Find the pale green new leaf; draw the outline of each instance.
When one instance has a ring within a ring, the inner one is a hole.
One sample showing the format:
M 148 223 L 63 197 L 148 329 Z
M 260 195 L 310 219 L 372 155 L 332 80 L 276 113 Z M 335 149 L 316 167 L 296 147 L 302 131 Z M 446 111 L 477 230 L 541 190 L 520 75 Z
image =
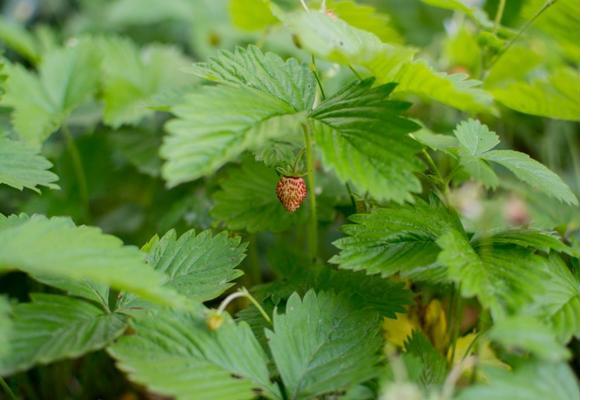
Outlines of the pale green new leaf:
M 304 48 L 311 52 L 331 61 L 347 65 L 362 66 L 376 77 L 379 83 L 398 82 L 393 93 L 399 95 L 414 94 L 435 100 L 463 110 L 478 112 L 488 110 L 491 102 L 491 96 L 477 87 L 481 82 L 467 79 L 463 74 L 449 75 L 435 71 L 423 61 L 413 61 L 414 49 L 382 42 L 375 34 L 353 27 L 341 19 L 334 19 L 318 11 L 302 12 L 288 14 L 276 13 L 298 38 Z
M 501 344 L 510 350 L 515 349 L 529 351 L 541 359 L 551 362 L 557 362 L 566 359 L 569 355 L 569 351 L 556 341 L 556 337 L 550 328 L 537 319 L 532 317 L 522 316 L 516 316 L 496 321 L 488 334 L 491 339 Z
M 52 166 L 51 162 L 42 156 L 34 149 L 23 142 L 8 139 L 0 134 L 0 184 L 5 184 L 19 190 L 27 188 L 40 193 L 38 186 L 44 186 L 53 189 L 60 188 L 55 183 L 59 178 L 49 170 Z
M 302 300 L 298 294 L 293 294 L 287 301 L 284 315 L 275 313 L 273 319 L 273 331 L 267 331 L 270 349 L 290 400 L 310 399 L 329 392 L 343 390 L 376 376 L 377 352 L 381 344 L 377 314 L 355 309 L 341 297 L 329 292 L 322 292 L 317 295 L 314 291 L 309 291 Z
M 504 400 L 508 399 L 517 400 L 579 400 L 579 392 L 577 379 L 567 364 L 561 363 L 534 362 L 524 365 L 513 372 L 502 369 L 485 368 L 484 372 L 489 382 L 480 384 L 467 388 L 457 396 L 457 400 Z
M 495 99 L 506 106 L 519 112 L 551 118 L 578 121 L 580 117 L 580 80 L 578 72 L 569 68 L 564 68 L 555 71 L 546 78 L 537 79 L 531 82 L 514 81 L 502 86 L 489 88 Z
M 481 159 L 482 155 L 496 146 L 499 142 L 498 136 L 485 125 L 481 124 L 478 120 L 470 119 L 459 124 L 453 132 L 459 143 L 460 164 L 469 175 L 477 180 L 481 181 L 486 186 L 490 188 L 495 188 L 499 182 L 498 178 L 487 162 Z
M 102 98 L 104 102 L 104 122 L 111 126 L 116 127 L 126 124 L 136 124 L 144 117 L 150 115 L 153 111 L 149 108 L 154 97 L 162 93 L 189 85 L 195 80 L 191 75 L 185 73 L 183 69 L 192 63 L 177 48 L 161 45 L 153 45 L 140 49 L 131 40 L 118 38 L 96 39 L 92 42 L 103 56 L 102 69 L 103 74 L 102 85 Z
M 222 221 L 229 229 L 238 230 L 244 229 L 250 232 L 267 231 L 280 232 L 303 222 L 307 218 L 306 206 L 302 206 L 296 213 L 290 213 L 285 210 L 275 195 L 275 189 L 279 178 L 276 172 L 260 163 L 250 160 L 244 160 L 241 166 L 231 169 L 225 178 L 220 181 L 221 190 L 215 193 L 213 197 L 215 204 L 210 214 L 218 221 Z
M 324 163 L 335 171 L 340 180 L 353 183 L 360 192 L 369 192 L 375 199 L 402 202 L 412 199 L 412 193 L 421 191 L 420 182 L 413 173 L 421 171 L 423 167 L 416 155 L 420 148 L 419 144 L 406 134 L 419 129 L 419 125 L 399 115 L 408 107 L 407 103 L 387 99 L 395 84 L 372 87 L 373 79 L 354 82 L 318 106 L 309 116 L 321 123 L 315 125 L 315 140 L 321 151 Z
M 530 158 L 527 154 L 511 150 L 492 150 L 482 155 L 482 157 L 489 161 L 500 164 L 515 174 L 516 177 L 528 184 L 532 187 L 539 190 L 568 204 L 578 204 L 578 200 L 568 186 L 553 172 L 542 164 Z
M 400 34 L 395 30 L 390 21 L 390 17 L 386 14 L 378 12 L 377 9 L 370 5 L 358 3 L 352 0 L 338 0 L 327 3 L 327 5 L 337 18 L 340 18 L 356 28 L 375 34 L 381 41 L 389 43 L 398 43 L 402 41 Z
M 13 310 L 14 319 L 12 329 L 10 333 L 10 346 L 9 353 L 0 359 L 0 375 L 6 375 L 27 369 L 36 364 L 45 364 L 66 358 L 76 358 L 88 352 L 100 349 L 108 345 L 126 329 L 126 320 L 124 315 L 108 313 L 98 306 L 85 301 L 60 295 L 40 294 L 33 294 L 31 302 L 17 304 Z
M 242 275 L 242 271 L 235 269 L 241 262 L 244 257 L 245 244 L 241 244 L 240 236 L 231 238 L 224 232 L 214 235 L 209 229 L 198 234 L 191 230 L 178 237 L 174 230 L 170 230 L 152 245 L 147 256 L 147 262 L 152 265 L 154 269 L 164 273 L 169 278 L 165 285 L 198 302 L 203 302 L 216 298 L 233 285 L 232 281 Z
M 0 214 L 0 270 L 20 270 L 36 276 L 38 274 L 55 278 L 89 281 L 98 284 L 107 285 L 133 293 L 149 300 L 171 305 L 182 305 L 182 299 L 174 291 L 161 287 L 167 277 L 144 263 L 143 253 L 132 246 L 126 246 L 116 237 L 104 234 L 97 228 L 85 226 L 77 226 L 68 218 L 48 218 L 37 215 L 29 217 L 25 215 L 4 217 Z
M 266 356 L 246 323 L 236 324 L 228 317 L 216 333 L 208 332 L 205 324 L 197 317 L 175 315 L 161 310 L 160 314 L 153 315 L 134 321 L 135 335 L 124 336 L 114 345 L 109 348 L 109 352 L 117 361 L 117 366 L 127 374 L 132 381 L 147 386 L 153 391 L 164 395 L 173 396 L 180 400 L 241 400 L 255 398 L 254 388 L 262 388 L 270 383 L 266 364 Z M 222 351 L 225 344 L 228 352 Z
M 98 54 L 87 41 L 82 41 L 72 46 L 52 50 L 44 56 L 39 69 L 39 75 L 27 70 L 20 65 L 8 65 L 8 78 L 5 85 L 6 92 L 2 100 L 2 104 L 13 108 L 12 117 L 12 122 L 15 129 L 24 140 L 38 146 L 53 132 L 58 129 L 73 110 L 90 98 L 95 92 L 99 75 L 99 58 Z
M 339 264 L 342 269 L 364 270 L 369 274 L 379 273 L 385 277 L 397 273 L 417 280 L 423 273 L 425 278 L 437 268 L 435 262 L 440 249 L 436 241 L 448 228 L 461 229 L 458 217 L 439 202 L 428 204 L 420 200 L 414 205 L 407 205 L 396 208 L 378 208 L 367 214 L 357 214 L 350 217 L 352 224 L 343 226 L 342 230 L 347 236 L 334 242 L 335 246 L 341 250 L 339 254 L 333 257 L 330 262 Z

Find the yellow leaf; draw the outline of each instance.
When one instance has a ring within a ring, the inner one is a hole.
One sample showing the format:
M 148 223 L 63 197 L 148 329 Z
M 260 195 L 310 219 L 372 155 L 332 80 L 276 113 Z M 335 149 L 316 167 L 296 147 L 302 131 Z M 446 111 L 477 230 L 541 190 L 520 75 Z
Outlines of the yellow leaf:
M 396 313 L 396 318 L 394 319 L 384 318 L 383 327 L 386 340 L 391 343 L 402 348 L 406 340 L 414 330 L 418 329 L 418 323 L 412 318 L 405 314 Z

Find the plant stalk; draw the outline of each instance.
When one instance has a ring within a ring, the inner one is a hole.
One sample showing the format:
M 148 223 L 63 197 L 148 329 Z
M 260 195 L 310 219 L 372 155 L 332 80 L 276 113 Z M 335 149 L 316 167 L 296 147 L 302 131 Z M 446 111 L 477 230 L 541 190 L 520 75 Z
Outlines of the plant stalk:
M 0 385 L 11 400 L 18 400 L 18 399 L 5 380 L 0 375 Z
M 314 168 L 314 164 L 312 146 L 312 136 L 307 124 L 303 124 L 305 144 L 306 167 L 307 169 L 310 212 L 310 218 L 307 233 L 307 244 L 308 254 L 311 261 L 312 262 L 316 259 L 317 255 L 318 235 L 317 214 L 317 208 L 315 188 Z
M 86 218 L 87 218 L 89 209 L 89 199 L 88 188 L 84 170 L 80 153 L 74 141 L 67 124 L 62 127 L 63 136 L 64 135 L 68 151 L 70 155 L 77 180 L 80 197 Z
M 499 0 L 499 3 L 497 11 L 495 18 L 493 31 L 494 35 L 497 32 L 501 22 L 505 7 L 506 3 L 506 0 Z

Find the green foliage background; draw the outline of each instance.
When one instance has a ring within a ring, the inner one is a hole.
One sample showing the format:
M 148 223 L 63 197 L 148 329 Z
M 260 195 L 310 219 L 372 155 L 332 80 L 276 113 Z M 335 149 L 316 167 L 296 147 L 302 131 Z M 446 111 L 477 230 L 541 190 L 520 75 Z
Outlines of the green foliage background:
M 12 0 L 2 3 L 0 25 L 0 398 L 49 399 L 326 399 L 576 399 L 579 395 L 579 0 L 326 0 Z M 274 193 L 279 176 L 293 169 L 302 171 L 310 195 L 296 213 L 286 213 Z

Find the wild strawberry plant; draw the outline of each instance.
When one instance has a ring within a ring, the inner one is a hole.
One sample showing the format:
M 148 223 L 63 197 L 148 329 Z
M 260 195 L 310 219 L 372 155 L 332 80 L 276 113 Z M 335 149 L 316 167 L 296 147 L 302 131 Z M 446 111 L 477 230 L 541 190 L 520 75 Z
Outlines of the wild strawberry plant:
M 579 4 L 577 0 L 478 1 L 455 0 L 389 1 L 197 0 L 118 0 L 104 3 L 59 1 L 35 10 L 16 7 L 0 20 L 0 37 L 6 49 L 0 63 L 0 289 L 0 382 L 6 398 L 54 398 L 301 399 L 578 399 L 579 315 L 578 128 L 579 110 Z

